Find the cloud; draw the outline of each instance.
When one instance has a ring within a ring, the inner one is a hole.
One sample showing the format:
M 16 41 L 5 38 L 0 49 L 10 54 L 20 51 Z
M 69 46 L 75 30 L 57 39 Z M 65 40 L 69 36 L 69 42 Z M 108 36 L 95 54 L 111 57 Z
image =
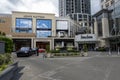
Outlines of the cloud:
M 1 13 L 11 13 L 11 11 L 18 11 L 33 12 L 48 13 L 55 13 L 57 17 L 58 15 L 58 7 L 57 9 L 58 5 L 58 1 L 54 0 L 1 0 L 0 3 L 0 9 Z
M 91 0 L 91 13 L 94 14 L 100 10 L 101 9 L 100 6 L 100 0 Z
M 11 13 L 11 11 L 19 11 L 32 12 L 47 13 L 55 13 L 57 17 L 59 15 L 58 12 L 58 8 L 59 10 L 58 5 L 58 0 L 1 0 L 0 3 L 0 12 L 3 13 Z M 91 7 L 92 9 L 91 10 L 92 14 L 96 13 L 99 9 L 100 11 L 100 0 L 91 0 L 92 4 L 91 2 Z

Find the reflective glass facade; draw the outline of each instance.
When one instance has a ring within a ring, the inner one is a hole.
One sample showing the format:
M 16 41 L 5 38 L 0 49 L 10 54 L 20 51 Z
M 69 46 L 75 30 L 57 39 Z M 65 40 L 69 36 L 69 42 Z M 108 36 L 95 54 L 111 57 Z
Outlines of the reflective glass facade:
M 38 38 L 47 37 L 51 36 L 52 34 L 52 30 L 51 32 L 52 28 L 52 20 L 41 19 L 37 19 L 36 22 L 37 28 L 36 26 L 37 30 L 36 34 Z
M 16 18 L 16 32 L 20 32 L 31 33 L 32 31 L 32 19 L 30 18 Z

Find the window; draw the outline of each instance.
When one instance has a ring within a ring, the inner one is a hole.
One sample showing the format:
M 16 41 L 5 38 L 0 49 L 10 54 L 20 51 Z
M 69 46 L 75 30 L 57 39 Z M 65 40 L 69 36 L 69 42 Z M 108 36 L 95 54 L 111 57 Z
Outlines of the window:
M 46 30 L 42 31 L 44 30 L 38 30 L 37 33 L 37 37 L 47 37 L 51 36 L 51 31 Z
M 47 20 L 43 19 L 45 20 L 41 19 L 37 19 L 37 28 L 46 29 L 51 29 L 51 24 L 52 26 L 51 20 Z
M 16 32 L 20 32 L 31 33 L 32 31 L 32 19 L 30 18 L 16 18 Z
M 52 28 L 52 20 L 48 19 L 37 19 L 36 21 L 36 25 L 37 29 L 36 27 L 37 32 L 37 34 L 36 32 L 37 37 L 43 38 L 48 37 L 52 35 L 52 30 L 51 32 Z

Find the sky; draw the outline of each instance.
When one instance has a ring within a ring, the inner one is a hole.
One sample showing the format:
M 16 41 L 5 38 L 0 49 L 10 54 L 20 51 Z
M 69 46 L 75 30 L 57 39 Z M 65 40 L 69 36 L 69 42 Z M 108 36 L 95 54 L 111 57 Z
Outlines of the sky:
M 8 14 L 12 12 L 10 11 L 21 11 L 24 12 L 22 11 L 28 12 L 32 12 L 47 13 L 54 13 L 57 17 L 59 15 L 58 8 L 58 0 L 0 0 L 0 13 L 7 13 Z M 91 10 L 92 14 L 93 14 L 100 10 L 100 6 L 99 1 L 101 0 L 91 0 L 92 4 L 91 2 Z

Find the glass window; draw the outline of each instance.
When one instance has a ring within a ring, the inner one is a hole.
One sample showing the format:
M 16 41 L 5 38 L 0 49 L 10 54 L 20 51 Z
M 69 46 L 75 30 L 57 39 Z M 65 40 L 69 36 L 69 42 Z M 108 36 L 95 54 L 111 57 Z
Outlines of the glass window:
M 37 19 L 37 28 L 46 29 L 51 29 L 52 27 L 52 21 L 50 20 L 41 19 Z
M 30 18 L 16 18 L 16 32 L 26 32 L 29 33 L 27 32 L 31 33 L 32 31 L 32 19 Z
M 48 30 L 44 31 L 40 30 L 38 31 L 37 32 L 37 37 L 46 37 L 51 36 L 51 31 L 46 31 Z

